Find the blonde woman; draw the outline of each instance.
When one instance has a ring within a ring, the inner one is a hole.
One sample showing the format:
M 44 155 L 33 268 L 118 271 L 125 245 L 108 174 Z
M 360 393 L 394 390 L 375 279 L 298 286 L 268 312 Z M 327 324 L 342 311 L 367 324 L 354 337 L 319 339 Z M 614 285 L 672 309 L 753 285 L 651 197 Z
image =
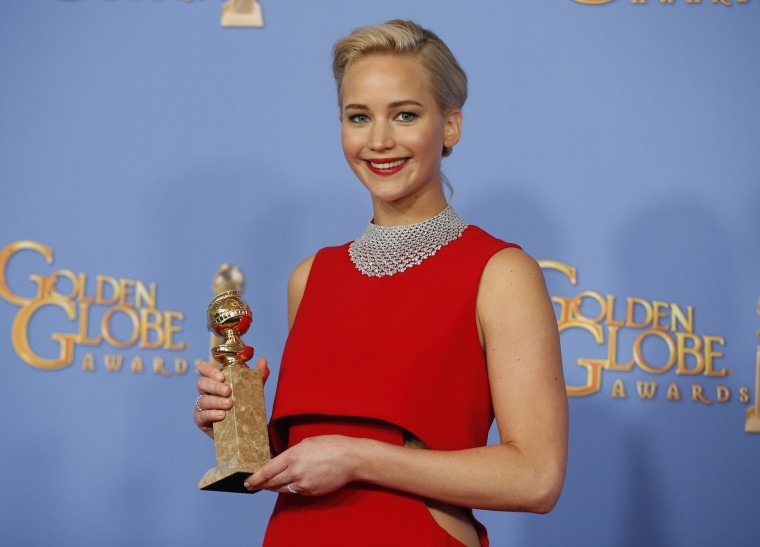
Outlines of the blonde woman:
M 366 231 L 350 244 L 322 249 L 296 267 L 288 284 L 290 332 L 283 355 L 270 427 L 274 459 L 245 481 L 246 488 L 279 492 L 263 545 L 385 546 L 389 545 L 488 546 L 487 532 L 473 517 L 471 508 L 546 513 L 555 506 L 563 485 L 567 455 L 568 413 L 556 321 L 540 267 L 515 244 L 503 242 L 461 219 L 447 202 L 440 162 L 460 141 L 468 79 L 447 46 L 433 33 L 411 22 L 397 20 L 356 30 L 335 44 L 333 70 L 337 86 L 343 151 L 349 165 L 370 194 L 373 215 Z M 204 364 L 198 384 L 200 410 L 194 420 L 206 432 L 234 404 L 217 368 Z M 488 432 L 495 417 L 500 443 L 487 446 Z M 265 359 L 256 364 L 268 376 Z

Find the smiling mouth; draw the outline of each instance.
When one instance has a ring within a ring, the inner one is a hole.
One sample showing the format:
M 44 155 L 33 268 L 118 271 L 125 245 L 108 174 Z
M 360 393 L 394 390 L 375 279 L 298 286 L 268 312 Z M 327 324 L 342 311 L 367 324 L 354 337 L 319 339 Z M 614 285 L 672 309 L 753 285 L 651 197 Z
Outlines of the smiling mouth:
M 378 174 L 389 175 L 399 171 L 405 165 L 409 158 L 402 158 L 400 159 L 390 159 L 385 161 L 369 160 L 365 160 L 371 171 Z

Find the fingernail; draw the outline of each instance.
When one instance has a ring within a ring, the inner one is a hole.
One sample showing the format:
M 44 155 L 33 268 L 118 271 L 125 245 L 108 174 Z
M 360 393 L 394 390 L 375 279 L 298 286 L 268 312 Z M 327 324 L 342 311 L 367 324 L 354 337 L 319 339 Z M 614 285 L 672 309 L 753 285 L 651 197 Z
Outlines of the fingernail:
M 251 489 L 251 485 L 245 481 L 244 486 L 247 490 L 250 490 Z

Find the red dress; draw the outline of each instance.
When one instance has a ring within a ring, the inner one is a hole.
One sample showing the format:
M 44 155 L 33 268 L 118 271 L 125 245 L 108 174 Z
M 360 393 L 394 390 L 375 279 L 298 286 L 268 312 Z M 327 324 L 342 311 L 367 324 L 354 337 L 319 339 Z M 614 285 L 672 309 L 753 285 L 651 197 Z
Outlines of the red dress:
M 489 259 L 499 250 L 517 246 L 497 239 L 471 225 L 456 239 L 417 266 L 389 277 L 368 277 L 359 272 L 349 258 L 348 245 L 322 249 L 315 256 L 300 305 L 284 350 L 270 427 L 270 436 L 276 453 L 313 435 L 336 434 L 375 439 L 402 446 L 404 429 L 423 441 L 431 450 L 457 450 L 486 445 L 493 414 L 485 359 L 476 327 L 476 300 L 481 273 Z M 450 546 L 462 545 L 439 526 L 431 516 L 422 498 L 363 483 L 352 483 L 332 494 L 315 497 L 280 494 L 263 541 L 266 546 L 306 545 L 345 546 Z M 477 525 L 482 546 L 489 545 L 483 527 Z

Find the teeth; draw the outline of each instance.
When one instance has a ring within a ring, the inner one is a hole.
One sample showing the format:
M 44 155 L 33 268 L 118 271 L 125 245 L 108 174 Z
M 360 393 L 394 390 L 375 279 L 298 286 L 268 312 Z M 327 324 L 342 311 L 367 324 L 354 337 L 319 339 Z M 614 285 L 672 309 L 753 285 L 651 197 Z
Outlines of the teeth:
M 380 163 L 370 162 L 371 166 L 377 169 L 389 169 L 394 168 L 402 164 L 407 160 L 401 159 L 396 161 L 387 163 Z

